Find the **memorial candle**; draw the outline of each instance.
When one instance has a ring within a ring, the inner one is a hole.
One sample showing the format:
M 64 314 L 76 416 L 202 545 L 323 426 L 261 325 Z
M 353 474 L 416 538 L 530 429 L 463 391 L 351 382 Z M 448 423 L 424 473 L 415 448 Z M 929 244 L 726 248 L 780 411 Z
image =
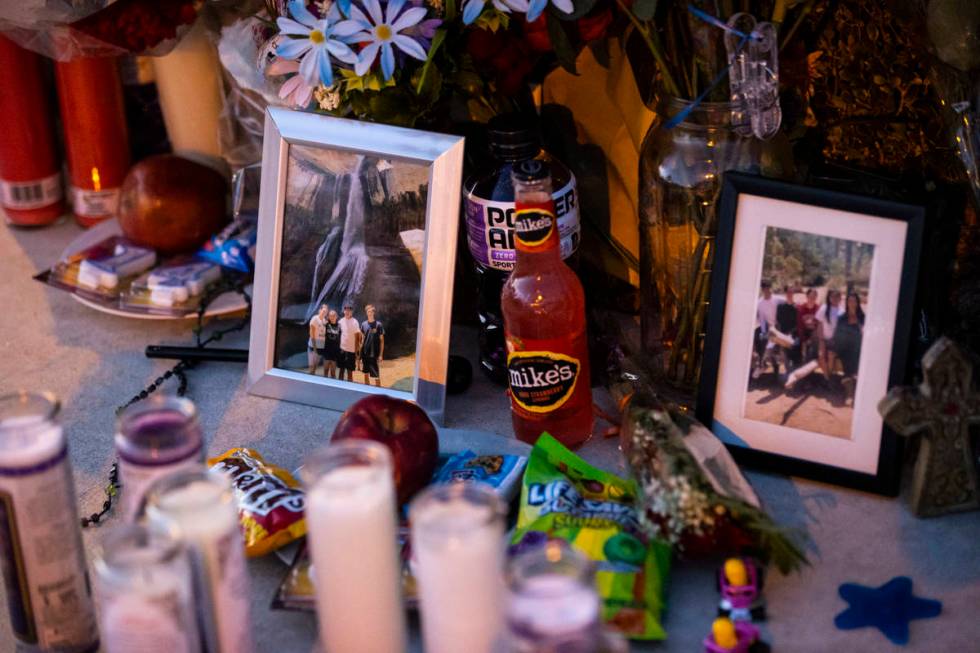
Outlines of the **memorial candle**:
M 56 650 L 71 653 L 96 650 L 98 643 L 95 616 L 85 575 L 85 564 L 66 439 L 55 419 L 59 404 L 51 395 L 17 393 L 0 397 L 0 553 L 11 629 L 15 638 L 30 650 Z
M 601 623 L 600 598 L 596 589 L 593 563 L 562 541 L 549 541 L 541 547 L 525 551 L 511 560 L 508 571 L 508 599 L 506 613 L 508 649 L 512 653 L 615 653 L 628 650 L 625 641 L 614 634 L 604 632 Z
M 116 59 L 111 57 L 77 57 L 69 61 L 58 61 L 55 65 L 58 93 L 64 132 L 66 158 L 70 181 L 73 212 L 79 224 L 86 227 L 116 216 L 122 183 L 129 168 L 129 149 L 123 95 Z
M 106 653 L 199 653 L 200 639 L 194 609 L 191 573 L 186 553 L 180 543 L 166 534 L 153 532 L 140 525 L 129 524 L 110 530 L 103 539 L 93 563 L 102 645 Z
M 155 480 L 172 473 L 197 467 L 204 462 L 203 438 L 193 402 L 186 398 L 158 395 L 128 406 L 118 417 L 115 439 L 116 452 L 119 458 L 119 472 L 121 489 L 121 509 L 123 517 L 127 521 L 135 519 L 141 511 L 146 490 Z
M 169 139 L 175 154 L 196 160 L 201 163 L 216 165 L 220 170 L 223 166 L 219 144 L 219 118 L 221 110 L 221 69 L 216 49 L 202 21 L 198 20 L 168 55 L 152 58 L 160 104 Z
M 146 495 L 146 520 L 152 530 L 167 533 L 183 542 L 190 555 L 199 610 L 209 653 L 250 653 L 253 649 L 250 613 L 250 593 L 244 554 L 244 544 L 239 525 L 238 513 L 230 482 L 222 473 L 203 469 L 194 471 L 179 472 L 161 479 L 152 485 Z
M 504 529 L 503 519 L 504 507 L 494 490 L 486 484 L 475 482 L 457 482 L 430 486 L 412 502 L 410 513 L 412 540 L 413 570 L 418 584 L 423 637 L 428 653 L 451 653 L 459 650 L 463 641 L 467 653 L 490 653 L 496 649 L 503 625 L 504 590 L 503 575 Z
M 51 223 L 64 213 L 63 190 L 56 144 L 57 136 L 44 78 L 43 60 L 41 56 L 20 47 L 0 34 L 0 104 L 0 111 L 5 127 L 0 132 L 0 205 L 9 223 L 20 225 L 42 225 Z
M 383 444 L 365 440 L 348 440 L 330 444 L 307 459 L 301 472 L 306 489 L 306 519 L 308 531 L 308 545 L 313 566 L 317 609 L 322 647 L 331 653 L 398 653 L 405 650 L 405 624 L 397 546 L 395 493 L 390 452 Z

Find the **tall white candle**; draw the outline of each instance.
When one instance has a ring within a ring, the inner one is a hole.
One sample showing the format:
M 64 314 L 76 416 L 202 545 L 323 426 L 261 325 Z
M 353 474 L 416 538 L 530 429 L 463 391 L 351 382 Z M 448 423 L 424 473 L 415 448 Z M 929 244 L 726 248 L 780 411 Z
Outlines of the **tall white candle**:
M 198 607 L 203 617 L 205 636 L 209 643 L 208 650 L 217 653 L 250 653 L 253 649 L 250 613 L 250 593 L 244 554 L 244 545 L 238 521 L 238 514 L 229 480 L 221 473 L 202 469 L 195 471 L 179 472 L 159 480 L 147 491 L 146 516 L 150 528 L 171 534 L 183 542 L 191 557 L 198 594 L 204 602 Z
M 217 164 L 220 169 L 219 120 L 222 104 L 220 66 L 217 52 L 201 20 L 198 20 L 171 53 L 161 57 L 153 57 L 154 72 L 163 117 L 174 153 L 209 164 Z
M 322 648 L 331 653 L 398 653 L 405 650 L 405 626 L 397 545 L 395 493 L 390 455 L 386 447 L 376 442 L 353 440 L 331 444 L 307 459 L 302 472 L 307 488 L 306 511 L 309 549 L 312 561 Z
M 503 566 L 504 539 L 503 506 L 493 489 L 482 483 L 465 482 L 431 486 L 411 504 L 413 570 L 418 584 L 425 650 L 429 653 L 452 653 L 464 649 L 469 653 L 489 653 L 494 650 L 502 631 L 504 599 Z

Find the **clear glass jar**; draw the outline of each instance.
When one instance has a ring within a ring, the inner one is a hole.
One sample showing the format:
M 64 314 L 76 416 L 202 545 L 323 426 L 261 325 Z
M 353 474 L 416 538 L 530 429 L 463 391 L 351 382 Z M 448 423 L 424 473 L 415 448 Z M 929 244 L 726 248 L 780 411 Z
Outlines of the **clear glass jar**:
M 361 653 L 402 653 L 406 647 L 405 612 L 401 592 L 401 568 L 397 543 L 397 513 L 392 456 L 385 444 L 363 439 L 349 439 L 329 443 L 306 458 L 301 473 L 306 492 L 305 516 L 308 530 L 307 544 L 312 564 L 321 647 L 324 651 L 357 651 Z
M 785 171 L 780 163 L 781 141 L 766 142 L 737 135 L 733 127 L 731 102 L 704 102 L 693 108 L 680 124 L 668 129 L 663 125 L 667 120 L 689 107 L 692 102 L 676 98 L 664 98 L 657 107 L 658 118 L 647 133 L 640 152 L 640 271 L 642 344 L 646 353 L 653 358 L 661 380 L 676 390 L 682 403 L 692 403 L 699 376 L 705 332 L 711 273 L 718 223 L 717 211 L 723 173 L 727 171 L 755 172 L 782 177 Z
M 145 493 L 155 480 L 176 472 L 193 469 L 203 464 L 205 455 L 203 435 L 199 424 L 195 405 L 188 399 L 174 396 L 155 395 L 131 405 L 118 416 L 115 437 L 115 447 L 118 458 L 121 492 L 121 507 L 125 521 L 133 521 L 142 510 Z
M 419 589 L 420 611 L 425 649 L 431 653 L 449 653 L 458 650 L 460 642 L 465 641 L 468 653 L 492 653 L 503 623 L 504 586 L 502 579 L 504 555 L 504 520 L 506 508 L 494 489 L 483 482 L 465 481 L 432 485 L 421 492 L 411 503 L 410 512 L 413 572 Z
M 166 534 L 154 532 L 141 525 L 126 524 L 109 531 L 96 549 L 93 563 L 102 645 L 108 653 L 132 651 L 179 653 L 197 653 L 200 649 L 200 640 L 194 609 L 192 580 L 189 561 L 181 544 Z
M 595 567 L 591 561 L 563 541 L 552 540 L 540 547 L 523 552 L 512 559 L 507 573 L 508 603 L 506 611 L 507 649 L 508 653 L 625 653 L 629 650 L 626 641 L 617 633 L 604 629 L 601 620 L 601 600 L 596 588 Z

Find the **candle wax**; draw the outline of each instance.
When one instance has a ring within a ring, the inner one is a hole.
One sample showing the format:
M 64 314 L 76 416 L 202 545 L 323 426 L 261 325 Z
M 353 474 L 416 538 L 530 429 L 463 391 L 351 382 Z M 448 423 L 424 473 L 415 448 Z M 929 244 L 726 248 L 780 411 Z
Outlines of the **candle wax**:
M 310 553 L 313 564 L 321 638 L 324 649 L 333 653 L 397 653 L 405 648 L 404 610 L 400 589 L 400 570 L 398 561 L 394 488 L 390 471 L 368 466 L 350 466 L 335 469 L 324 475 L 309 491 L 306 498 L 306 515 Z
M 458 500 L 427 505 L 423 511 L 413 512 L 413 556 L 416 563 L 413 570 L 419 587 L 423 634 L 427 652 L 432 653 L 448 653 L 460 650 L 460 643 L 465 642 L 466 653 L 490 653 L 502 630 L 504 593 L 502 573 L 503 561 L 503 529 L 491 507 Z

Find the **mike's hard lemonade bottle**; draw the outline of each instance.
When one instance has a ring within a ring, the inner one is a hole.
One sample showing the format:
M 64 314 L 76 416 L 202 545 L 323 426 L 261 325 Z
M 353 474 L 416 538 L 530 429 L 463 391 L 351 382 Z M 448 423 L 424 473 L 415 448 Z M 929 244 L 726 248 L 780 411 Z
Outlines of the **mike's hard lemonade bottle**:
M 549 169 L 546 163 L 539 160 L 528 160 L 513 166 L 513 177 L 516 208 L 514 217 L 516 264 L 502 291 L 501 304 L 504 321 L 507 352 L 507 367 L 515 435 L 532 445 L 545 430 L 569 447 L 577 447 L 591 436 L 593 417 L 586 332 L 584 291 L 576 275 L 562 260 Z

